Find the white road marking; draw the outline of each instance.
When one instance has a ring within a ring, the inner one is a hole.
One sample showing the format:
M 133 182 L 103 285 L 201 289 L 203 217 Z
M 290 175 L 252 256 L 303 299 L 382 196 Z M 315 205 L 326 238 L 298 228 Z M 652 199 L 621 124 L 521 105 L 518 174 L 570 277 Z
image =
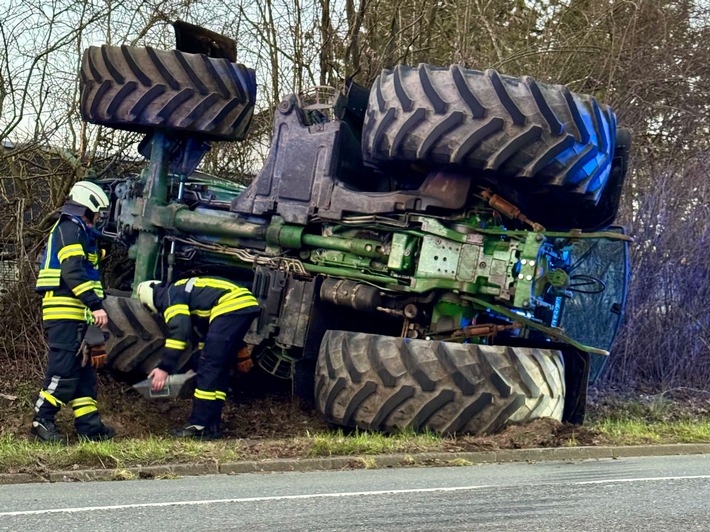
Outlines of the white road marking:
M 309 494 L 220 499 L 127 504 L 121 505 L 47 509 L 22 511 L 0 512 L 0 517 L 35 515 L 58 513 L 74 513 L 158 507 L 179 506 L 196 506 L 214 504 L 262 502 L 269 501 L 350 497 L 405 494 L 468 491 L 501 487 L 510 488 L 516 486 L 503 486 L 483 485 L 475 486 L 445 487 L 393 490 Z M 704 479 L 710 479 L 710 475 L 695 475 L 693 476 L 681 476 L 609 479 L 572 482 L 573 485 L 586 485 L 620 483 L 658 481 Z
M 120 505 L 67 508 L 5 512 L 0 512 L 0 517 L 12 516 L 35 515 L 53 513 L 72 513 L 128 509 L 174 506 L 192 506 L 227 503 L 239 503 L 320 498 L 332 498 L 366 496 L 400 494 L 463 491 L 490 488 L 495 486 L 464 486 L 462 487 L 446 487 L 411 489 L 332 493 L 273 496 L 240 498 L 185 501 L 142 503 Z
M 576 485 L 597 484 L 617 483 L 638 482 L 651 481 L 674 480 L 699 479 L 705 479 L 710 478 L 710 475 L 696 475 L 692 476 L 681 476 L 659 477 L 633 478 L 627 479 L 618 479 L 596 480 L 574 482 Z

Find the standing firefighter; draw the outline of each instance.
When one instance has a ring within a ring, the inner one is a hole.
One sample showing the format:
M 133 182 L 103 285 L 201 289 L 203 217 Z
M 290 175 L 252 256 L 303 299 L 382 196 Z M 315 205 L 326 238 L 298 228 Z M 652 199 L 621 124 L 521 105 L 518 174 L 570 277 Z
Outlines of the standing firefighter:
M 208 277 L 194 277 L 163 286 L 157 281 L 147 281 L 139 284 L 137 290 L 138 298 L 151 312 L 162 315 L 168 328 L 168 332 L 160 363 L 148 376 L 152 381 L 151 387 L 155 392 L 163 388 L 169 375 L 177 370 L 178 359 L 186 349 L 194 331 L 199 338 L 204 338 L 204 344 L 197 365 L 197 385 L 194 395 L 192 412 L 185 427 L 172 431 L 175 437 L 213 439 L 221 437 L 219 425 L 226 394 L 230 368 L 235 365 L 238 349 L 242 346 L 244 337 L 259 310 L 258 302 L 251 292 L 225 279 Z
M 65 440 L 55 426 L 54 419 L 61 405 L 70 404 L 74 413 L 76 430 L 80 438 L 95 441 L 113 438 L 115 430 L 103 424 L 97 408 L 96 375 L 95 370 L 105 359 L 105 352 L 99 347 L 88 353 L 91 364 L 82 355 L 85 350 L 85 336 L 90 322 L 101 328 L 108 323 L 107 313 L 102 309 L 103 289 L 99 276 L 100 251 L 97 246 L 98 232 L 93 228 L 94 222 L 109 205 L 108 198 L 98 185 L 81 180 L 71 188 L 68 200 L 63 207 L 58 221 L 51 230 L 39 272 L 36 290 L 43 294 L 42 308 L 43 324 L 49 347 L 48 364 L 43 385 L 36 403 L 31 432 L 39 441 L 58 442 Z

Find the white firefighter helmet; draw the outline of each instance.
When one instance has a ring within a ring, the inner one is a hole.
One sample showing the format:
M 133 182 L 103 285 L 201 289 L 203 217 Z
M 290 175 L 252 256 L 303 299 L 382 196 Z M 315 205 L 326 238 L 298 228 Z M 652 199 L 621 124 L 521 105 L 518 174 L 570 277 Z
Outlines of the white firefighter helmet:
M 137 295 L 140 302 L 152 312 L 157 314 L 158 312 L 154 302 L 154 285 L 160 284 L 160 280 L 150 280 L 139 283 L 137 290 Z
M 69 194 L 68 199 L 73 202 L 85 207 L 93 213 L 97 213 L 101 209 L 106 209 L 109 205 L 109 199 L 103 190 L 97 184 L 87 181 L 79 181 L 72 186 Z

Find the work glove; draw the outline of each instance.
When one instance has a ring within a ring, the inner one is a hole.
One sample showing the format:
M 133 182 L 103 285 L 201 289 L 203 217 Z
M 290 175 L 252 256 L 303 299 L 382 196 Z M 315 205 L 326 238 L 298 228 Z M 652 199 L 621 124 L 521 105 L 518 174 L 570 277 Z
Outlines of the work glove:
M 107 353 L 105 344 L 90 347 L 90 352 L 89 354 L 91 366 L 96 369 L 103 367 L 107 361 Z
M 107 361 L 107 356 L 104 333 L 99 328 L 94 325 L 89 325 L 76 356 L 81 357 L 81 366 L 86 367 L 89 363 L 93 368 L 97 369 L 105 365 Z
M 237 355 L 236 368 L 238 372 L 243 373 L 248 373 L 254 366 L 249 349 L 245 346 L 241 348 Z

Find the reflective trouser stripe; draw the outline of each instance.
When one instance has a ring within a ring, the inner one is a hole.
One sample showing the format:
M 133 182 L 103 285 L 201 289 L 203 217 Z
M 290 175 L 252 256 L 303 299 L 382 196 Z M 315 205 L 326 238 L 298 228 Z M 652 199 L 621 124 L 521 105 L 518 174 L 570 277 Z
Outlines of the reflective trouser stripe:
M 53 399 L 58 401 L 58 399 L 52 395 L 57 388 L 57 386 L 59 383 L 59 375 L 53 375 L 52 379 L 49 383 L 46 390 L 40 390 L 39 395 L 35 404 L 35 412 L 39 412 L 40 407 L 44 404 L 45 400 L 54 407 L 59 408 L 58 406 L 53 403 L 51 399 L 46 399 L 46 395 L 50 395 Z
M 196 389 L 194 393 L 194 397 L 199 399 L 208 400 L 226 400 L 226 392 L 218 391 L 213 392 Z
M 35 411 L 38 412 L 43 404 L 44 404 L 45 400 L 57 408 L 59 408 L 59 406 L 53 402 L 56 401 L 63 405 L 53 394 L 56 390 L 60 381 L 60 377 L 56 375 L 53 375 L 49 384 L 46 390 L 41 390 L 38 395 L 39 395 L 35 405 Z M 47 397 L 48 394 L 51 398 L 51 399 Z
M 77 418 L 91 413 L 97 411 L 97 401 L 90 397 L 81 397 L 73 400 L 69 403 L 73 409 L 75 418 Z
M 45 390 L 41 390 L 38 394 L 49 402 L 49 403 L 58 408 L 62 405 L 64 405 L 64 403 L 55 397 L 49 392 Z

